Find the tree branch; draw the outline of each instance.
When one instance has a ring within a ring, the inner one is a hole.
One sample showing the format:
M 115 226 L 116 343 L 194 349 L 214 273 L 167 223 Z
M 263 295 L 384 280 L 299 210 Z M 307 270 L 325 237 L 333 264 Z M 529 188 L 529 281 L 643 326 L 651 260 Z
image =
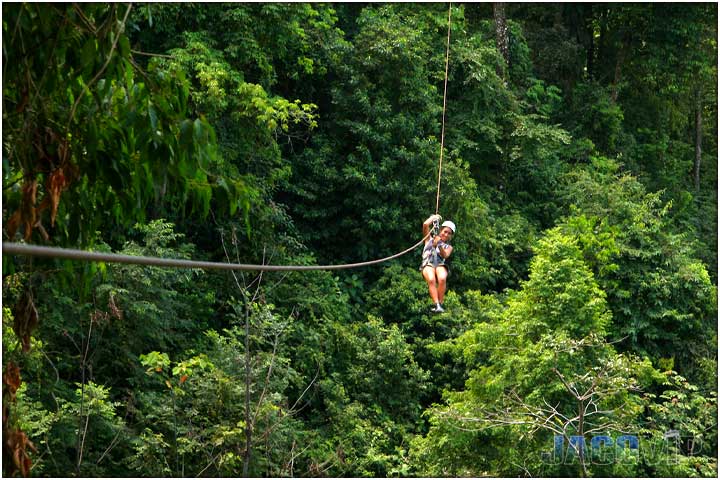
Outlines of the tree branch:
M 145 56 L 155 57 L 162 58 L 166 58 L 170 59 L 175 58 L 174 56 L 170 55 L 163 54 L 149 53 L 131 49 L 131 53 L 140 55 Z
M 126 22 L 133 4 L 129 3 L 124 17 L 116 35 L 105 63 L 89 83 L 85 85 L 85 86 L 72 106 L 65 131 L 68 132 L 71 124 L 74 118 L 75 113 L 80 101 L 84 95 L 90 88 L 97 81 L 107 68 L 111 60 L 121 35 L 124 30 Z

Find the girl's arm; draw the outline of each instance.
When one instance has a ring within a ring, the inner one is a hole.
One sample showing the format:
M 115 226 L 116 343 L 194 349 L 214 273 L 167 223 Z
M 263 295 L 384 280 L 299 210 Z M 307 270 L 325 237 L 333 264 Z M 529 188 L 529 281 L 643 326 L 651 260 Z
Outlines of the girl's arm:
M 430 232 L 430 227 L 435 219 L 441 219 L 440 215 L 434 214 L 429 217 L 424 221 L 422 230 L 423 232 L 423 238 L 427 237 Z

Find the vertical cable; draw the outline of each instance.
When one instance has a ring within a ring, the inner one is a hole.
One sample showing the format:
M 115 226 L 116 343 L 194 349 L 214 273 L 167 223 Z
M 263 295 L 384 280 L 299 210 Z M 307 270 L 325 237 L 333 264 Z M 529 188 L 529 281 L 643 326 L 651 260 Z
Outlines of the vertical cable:
M 445 74 L 444 84 L 443 107 L 442 117 L 441 140 L 440 157 L 439 161 L 438 174 L 436 204 L 436 214 L 440 213 L 439 212 L 440 192 L 442 165 L 444 149 L 445 123 L 447 97 L 447 87 L 448 77 L 449 57 L 451 24 L 451 15 L 452 3 L 449 4 L 448 19 L 448 29 L 446 51 Z

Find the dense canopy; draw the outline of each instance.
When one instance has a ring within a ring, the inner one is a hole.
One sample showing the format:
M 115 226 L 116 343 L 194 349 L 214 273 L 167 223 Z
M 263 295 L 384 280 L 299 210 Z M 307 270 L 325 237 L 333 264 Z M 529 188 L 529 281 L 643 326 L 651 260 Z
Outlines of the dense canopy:
M 717 207 L 718 149 L 717 4 L 549 3 L 158 3 L 3 3 L 3 241 L 157 257 L 258 264 L 337 264 L 386 257 L 420 240 L 422 221 L 435 211 L 442 122 L 448 16 L 451 21 L 440 214 L 458 224 L 444 313 L 431 315 L 427 287 L 418 271 L 420 250 L 382 264 L 344 271 L 251 273 L 3 256 L 3 475 L 62 477 L 362 476 L 622 476 L 717 476 Z

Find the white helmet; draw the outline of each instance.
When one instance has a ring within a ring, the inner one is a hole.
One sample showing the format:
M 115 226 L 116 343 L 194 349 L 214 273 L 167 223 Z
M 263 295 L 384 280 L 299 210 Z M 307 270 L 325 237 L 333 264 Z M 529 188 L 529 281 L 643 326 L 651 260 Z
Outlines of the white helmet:
M 450 222 L 449 220 L 442 223 L 441 228 L 446 226 L 450 228 L 452 231 L 454 235 L 456 231 L 456 227 L 455 225 L 451 220 Z

